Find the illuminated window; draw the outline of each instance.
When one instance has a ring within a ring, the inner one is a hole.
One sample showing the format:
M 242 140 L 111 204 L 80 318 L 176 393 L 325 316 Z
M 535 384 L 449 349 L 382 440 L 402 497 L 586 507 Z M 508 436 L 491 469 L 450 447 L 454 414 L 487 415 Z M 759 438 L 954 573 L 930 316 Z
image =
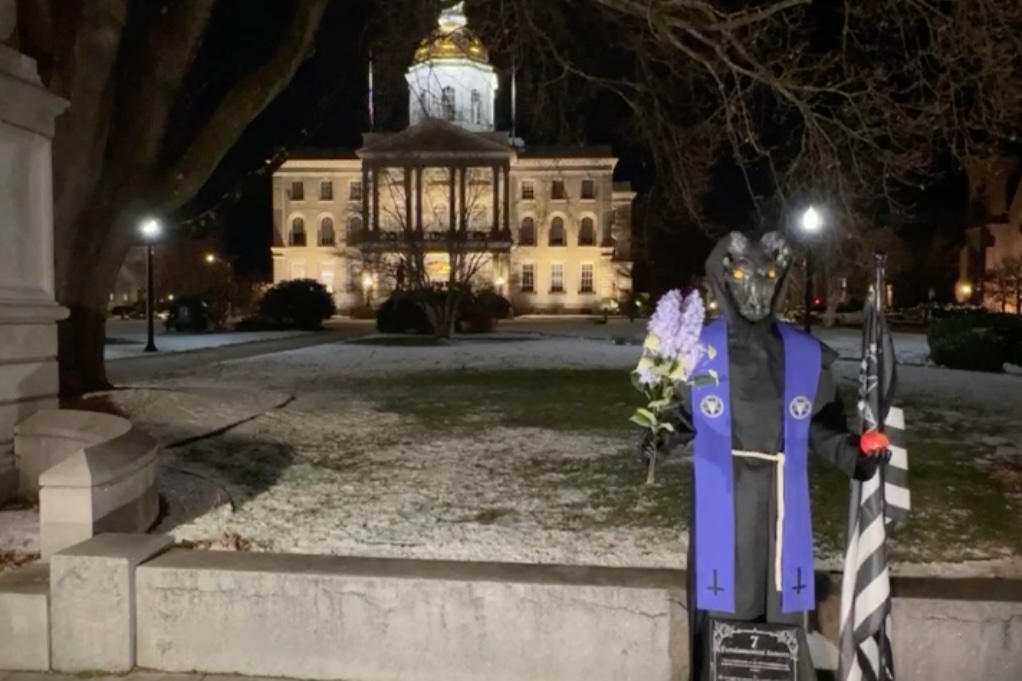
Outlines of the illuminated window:
M 521 280 L 520 287 L 523 292 L 535 292 L 535 266 L 532 264 L 523 264 L 521 271 Z
M 362 200 L 362 181 L 353 181 L 349 183 L 349 201 L 358 201 Z
M 579 292 L 585 294 L 590 294 L 594 292 L 594 268 L 592 264 L 582 264 L 580 272 L 580 285 Z
M 578 246 L 591 246 L 595 245 L 595 228 L 593 219 L 589 217 L 585 217 L 580 222 L 578 238 Z
M 441 99 L 441 104 L 442 116 L 447 120 L 451 121 L 455 120 L 455 114 L 456 110 L 455 101 L 455 91 L 453 87 L 449 86 L 445 86 L 442 90 Z
M 595 199 L 595 182 L 592 180 L 583 180 L 581 184 L 581 199 Z
M 332 181 L 325 180 L 320 182 L 320 201 L 333 201 L 333 185 Z
M 553 180 L 551 187 L 551 198 L 555 200 L 562 200 L 566 198 L 565 184 L 563 180 Z
M 354 241 L 362 230 L 362 221 L 360 216 L 351 216 L 347 222 L 347 239 L 349 242 Z
M 520 245 L 535 245 L 536 241 L 535 228 L 535 223 L 533 217 L 526 217 L 522 220 L 519 233 L 519 237 L 518 241 Z
M 548 243 L 551 246 L 566 246 L 566 239 L 564 223 L 563 219 L 559 217 L 552 218 L 552 220 L 550 225 Z
M 533 181 L 523 181 L 521 184 L 521 198 L 524 200 L 534 200 L 535 196 L 535 189 Z
M 333 293 L 334 291 L 334 273 L 332 269 L 328 269 L 321 266 L 320 275 L 320 281 L 324 286 L 328 292 Z
M 473 123 L 477 125 L 482 125 L 482 102 L 480 92 L 473 90 L 471 94 L 471 114 Z
M 306 268 L 304 262 L 293 262 L 291 268 L 291 273 L 292 279 L 306 279 Z
M 321 220 L 319 234 L 319 246 L 335 246 L 335 232 L 333 219 L 329 217 L 325 217 Z
M 300 217 L 295 217 L 292 222 L 289 240 L 289 246 L 302 247 L 306 246 L 306 237 L 304 219 Z
M 564 292 L 564 266 L 560 263 L 555 263 L 551 265 L 550 277 L 550 291 L 553 293 L 560 293 Z
M 290 199 L 294 201 L 304 201 L 304 183 L 300 181 L 291 182 Z

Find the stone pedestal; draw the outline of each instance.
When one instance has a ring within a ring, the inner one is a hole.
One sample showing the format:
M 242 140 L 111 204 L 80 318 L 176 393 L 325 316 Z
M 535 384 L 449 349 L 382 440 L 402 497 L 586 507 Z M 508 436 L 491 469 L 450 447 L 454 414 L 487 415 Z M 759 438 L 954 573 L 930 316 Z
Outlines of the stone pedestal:
M 0 504 L 17 492 L 17 473 L 14 466 L 12 442 L 14 425 L 41 407 L 56 407 L 58 386 L 56 322 L 67 316 L 67 310 L 57 305 L 54 296 L 53 214 L 51 145 L 55 119 L 69 104 L 50 93 L 42 86 L 33 60 L 0 43 L 0 213 L 0 387 Z

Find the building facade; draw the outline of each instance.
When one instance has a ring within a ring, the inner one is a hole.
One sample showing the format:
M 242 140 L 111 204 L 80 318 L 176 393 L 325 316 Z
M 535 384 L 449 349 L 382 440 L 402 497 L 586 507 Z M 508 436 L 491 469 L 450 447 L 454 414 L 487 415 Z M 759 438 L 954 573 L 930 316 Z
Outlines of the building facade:
M 362 147 L 353 154 L 297 152 L 275 174 L 273 180 L 273 281 L 307 278 L 318 280 L 332 291 L 340 310 L 350 310 L 382 299 L 398 286 L 422 283 L 408 281 L 403 262 L 422 261 L 417 276 L 425 275 L 431 283 L 447 283 L 453 266 L 476 287 L 491 286 L 511 299 L 516 311 L 571 312 L 598 309 L 605 300 L 621 298 L 631 287 L 631 206 L 635 195 L 629 186 L 612 181 L 617 160 L 605 146 L 555 150 L 531 149 L 494 126 L 497 77 L 484 46 L 469 28 L 460 4 L 441 13 L 436 31 L 421 43 L 406 77 L 409 89 L 409 127 L 397 133 L 365 133 Z
M 1022 276 L 1022 182 L 1020 178 L 1020 165 L 1017 159 L 998 159 L 969 167 L 970 195 L 970 225 L 966 232 L 966 242 L 960 252 L 958 281 L 956 287 L 956 299 L 963 303 L 981 304 L 992 310 L 1018 314 L 1022 312 L 1022 294 L 1017 283 L 1010 282 L 1012 291 L 1004 291 L 1004 282 L 997 281 L 1003 269 L 1007 265 L 1009 278 L 1017 280 Z

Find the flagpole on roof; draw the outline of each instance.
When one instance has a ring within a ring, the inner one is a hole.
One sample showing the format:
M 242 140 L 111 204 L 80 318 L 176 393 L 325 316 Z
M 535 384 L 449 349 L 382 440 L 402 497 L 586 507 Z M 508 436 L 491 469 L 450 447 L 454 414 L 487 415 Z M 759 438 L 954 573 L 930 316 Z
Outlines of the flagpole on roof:
M 368 68 L 368 105 L 369 127 L 370 132 L 374 131 L 374 102 L 373 79 L 373 54 L 370 49 Z
M 516 134 L 516 60 L 514 52 L 513 50 L 512 53 L 511 92 L 510 90 L 511 104 L 511 114 L 510 135 L 513 145 Z

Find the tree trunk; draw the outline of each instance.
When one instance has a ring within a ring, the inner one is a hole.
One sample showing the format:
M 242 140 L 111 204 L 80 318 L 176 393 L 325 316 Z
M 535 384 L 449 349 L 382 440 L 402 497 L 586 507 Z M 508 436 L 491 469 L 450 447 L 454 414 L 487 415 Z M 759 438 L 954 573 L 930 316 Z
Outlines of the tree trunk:
M 106 377 L 104 356 L 106 313 L 107 302 L 130 244 L 121 234 L 111 228 L 121 217 L 122 211 L 114 208 L 108 211 L 96 212 L 94 222 L 107 228 L 78 229 L 73 232 L 78 238 L 71 242 L 60 244 L 55 252 L 56 278 L 56 296 L 58 303 L 70 309 L 70 317 L 58 324 L 59 375 L 61 396 L 72 397 L 93 391 L 110 389 L 110 384 Z M 88 241 L 89 233 L 101 241 Z
M 104 359 L 106 314 L 104 310 L 82 304 L 69 305 L 70 317 L 58 323 L 59 374 L 60 396 L 77 396 L 90 392 L 109 389 L 111 386 L 106 376 Z

